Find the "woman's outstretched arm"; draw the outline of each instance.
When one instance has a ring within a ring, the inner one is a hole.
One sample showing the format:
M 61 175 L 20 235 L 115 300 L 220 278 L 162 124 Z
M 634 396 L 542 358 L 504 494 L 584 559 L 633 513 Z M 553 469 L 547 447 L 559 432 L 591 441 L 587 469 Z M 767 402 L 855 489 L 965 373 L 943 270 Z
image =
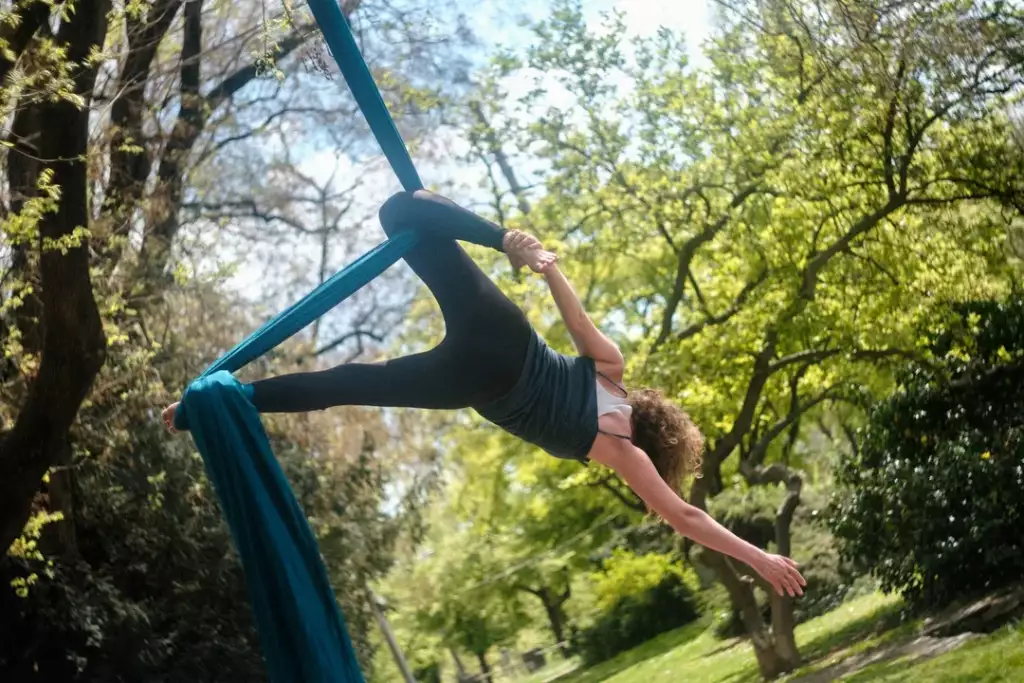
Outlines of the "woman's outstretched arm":
M 648 506 L 670 524 L 677 532 L 710 549 L 724 554 L 746 563 L 768 582 L 779 594 L 802 595 L 806 582 L 791 559 L 768 553 L 745 541 L 720 525 L 705 512 L 687 503 L 665 483 L 646 454 L 631 443 L 617 439 L 606 439 L 604 446 L 593 450 L 590 458 L 615 470 Z

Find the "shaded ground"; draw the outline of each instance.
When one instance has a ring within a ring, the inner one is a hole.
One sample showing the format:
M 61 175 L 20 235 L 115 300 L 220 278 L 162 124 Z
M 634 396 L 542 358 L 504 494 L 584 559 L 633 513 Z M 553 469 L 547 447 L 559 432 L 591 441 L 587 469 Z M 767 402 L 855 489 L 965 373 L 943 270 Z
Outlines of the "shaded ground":
M 790 678 L 791 683 L 829 683 L 870 668 L 878 669 L 879 665 L 897 661 L 909 666 L 947 653 L 984 634 L 993 632 L 1008 622 L 1018 619 L 1024 614 L 1024 587 L 1015 587 L 995 594 L 954 606 L 934 616 L 913 622 L 888 633 L 890 637 L 870 640 L 857 646 L 843 648 L 827 657 L 827 664 L 810 673 Z
M 841 679 L 848 674 L 860 671 L 874 664 L 900 659 L 914 661 L 939 655 L 955 649 L 978 634 L 966 633 L 956 636 L 941 638 L 935 638 L 928 636 L 922 636 L 909 641 L 884 645 L 865 653 L 853 656 L 813 673 L 788 679 L 793 683 L 828 683 Z
M 1001 626 L 1024 615 L 1024 588 L 1019 588 L 946 610 L 931 618 L 908 621 L 901 618 L 902 603 L 896 598 L 875 594 L 854 600 L 797 628 L 797 639 L 807 665 L 783 680 L 789 683 L 822 683 L 834 681 L 853 683 L 876 683 L 912 680 L 942 683 L 1018 683 L 1024 680 L 1024 629 L 1019 625 Z M 749 645 L 741 640 L 719 641 L 712 636 L 705 622 L 668 633 L 612 660 L 586 670 L 579 670 L 548 678 L 548 683 L 675 683 L 682 679 L 690 683 L 754 683 L 761 680 Z

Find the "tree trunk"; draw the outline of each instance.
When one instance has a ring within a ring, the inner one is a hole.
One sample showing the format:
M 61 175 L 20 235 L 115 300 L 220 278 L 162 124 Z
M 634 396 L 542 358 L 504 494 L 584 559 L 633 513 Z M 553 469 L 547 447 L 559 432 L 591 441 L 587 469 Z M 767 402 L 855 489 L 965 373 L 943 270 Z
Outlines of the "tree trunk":
M 777 599 L 772 592 L 772 626 L 765 623 L 756 600 L 753 580 L 743 577 L 734 567 L 731 560 L 722 554 L 705 549 L 701 555 L 701 561 L 714 571 L 729 595 L 733 608 L 738 612 L 751 641 L 761 674 L 765 679 L 773 679 L 796 668 L 800 660 L 793 633 L 792 600 Z M 708 492 L 702 479 L 697 481 L 691 490 L 691 501 L 703 510 Z M 786 533 L 783 539 L 787 553 L 789 544 L 788 525 L 777 524 L 776 533 L 785 528 Z M 791 515 L 792 502 L 788 505 L 784 503 L 780 511 L 785 510 Z
M 557 594 L 546 584 L 537 589 L 525 584 L 516 584 L 516 588 L 537 597 L 542 603 L 549 621 L 549 625 L 556 643 L 562 655 L 567 658 L 571 655 L 570 649 L 565 640 L 565 632 L 567 617 L 563 606 L 571 596 L 571 587 L 567 570 L 563 568 L 566 585 L 563 593 Z
M 143 300 L 157 295 L 164 281 L 172 244 L 180 226 L 179 215 L 186 186 L 189 159 L 208 122 L 210 115 L 258 76 L 260 67 L 254 62 L 232 73 L 204 95 L 200 90 L 203 41 L 203 0 L 186 0 L 184 7 L 183 45 L 179 87 L 180 103 L 178 115 L 157 167 L 157 183 L 152 213 L 140 253 L 142 290 L 133 303 L 142 306 Z M 295 27 L 292 33 L 275 44 L 275 59 L 283 59 L 303 45 L 309 36 L 314 34 L 315 26 Z M 347 16 L 358 3 L 342 3 L 343 13 Z
M 772 679 L 795 668 L 796 664 L 785 659 L 775 648 L 775 638 L 768 625 L 764 623 L 755 595 L 752 581 L 744 578 L 732 567 L 728 558 L 716 552 L 705 550 L 701 559 L 715 571 L 726 590 L 734 607 L 739 613 L 745 628 L 750 638 L 761 673 L 766 679 Z
M 77 557 L 77 539 L 75 526 L 73 452 L 70 441 L 66 441 L 62 452 L 55 462 L 55 469 L 50 472 L 50 477 L 46 487 L 46 497 L 49 510 L 53 513 L 60 513 L 63 518 L 44 526 L 40 546 L 44 554 L 49 557 L 60 557 L 71 559 Z
M 481 670 L 481 673 L 485 681 L 490 681 L 492 673 L 491 668 L 487 659 L 486 652 L 487 651 L 476 653 Z
M 45 248 L 39 259 L 43 336 L 39 367 L 13 428 L 0 443 L 0 547 L 6 551 L 21 532 L 30 515 L 32 501 L 43 476 L 65 450 L 68 433 L 80 407 L 104 361 L 106 343 L 90 277 L 88 245 L 85 236 L 74 237 L 75 229 L 89 226 L 87 162 L 89 135 L 89 109 L 96 76 L 96 67 L 79 68 L 75 76 L 75 91 L 88 105 L 82 109 L 64 99 L 40 104 L 40 129 L 45 132 L 39 142 L 41 159 L 52 160 L 53 182 L 62 189 L 58 209 L 41 217 L 38 228 L 44 244 L 63 243 L 66 249 Z M 107 29 L 108 0 L 80 0 L 70 20 L 62 22 L 55 43 L 67 48 L 67 58 L 75 65 L 85 64 L 93 49 L 101 49 Z
M 6 11 L 13 10 L 11 18 L 18 21 L 6 21 L 0 28 L 0 38 L 4 43 L 6 48 L 0 55 L 0 83 L 7 83 L 7 76 L 40 28 L 48 27 L 48 21 L 50 13 L 48 4 L 41 1 L 18 3 L 14 8 L 10 8 Z
M 456 683 L 464 683 L 472 678 L 467 672 L 465 667 L 455 648 L 449 647 L 448 649 L 454 661 L 456 668 Z
M 793 614 L 794 600 L 788 596 L 782 596 L 772 593 L 771 600 L 771 615 L 772 631 L 775 642 L 775 650 L 787 667 L 786 672 L 791 671 L 800 665 L 801 659 L 795 638 L 795 622 Z
M 553 595 L 550 589 L 546 587 L 541 591 L 540 597 L 549 620 L 549 624 L 556 643 L 563 657 L 568 658 L 571 654 L 565 638 L 565 633 L 566 615 L 563 607 L 565 600 Z
M 21 107 L 15 112 L 10 139 L 13 146 L 7 157 L 7 170 L 10 193 L 10 213 L 15 215 L 21 213 L 26 203 L 36 195 L 40 168 L 41 142 L 40 119 L 42 105 L 30 104 Z M 38 295 L 39 281 L 38 265 L 35 261 L 36 243 L 25 241 L 12 242 L 11 272 L 24 289 L 21 304 L 13 312 L 14 322 L 21 336 L 21 344 L 26 354 L 38 354 L 42 347 L 42 332 L 40 324 L 43 317 L 43 307 Z
M 182 0 L 155 0 L 142 17 L 127 12 L 124 19 L 128 51 L 118 80 L 117 95 L 110 107 L 112 134 L 110 145 L 110 168 L 103 213 L 109 226 L 101 250 L 111 264 L 116 263 L 124 249 L 134 216 L 141 202 L 152 164 L 150 152 L 146 147 L 144 116 L 147 107 L 145 87 L 150 75 L 151 65 L 164 38 L 180 8 Z
M 416 683 L 410 667 L 387 618 L 385 612 L 386 606 L 378 596 L 370 589 L 369 603 L 374 616 L 392 654 L 396 664 L 402 676 L 404 683 Z

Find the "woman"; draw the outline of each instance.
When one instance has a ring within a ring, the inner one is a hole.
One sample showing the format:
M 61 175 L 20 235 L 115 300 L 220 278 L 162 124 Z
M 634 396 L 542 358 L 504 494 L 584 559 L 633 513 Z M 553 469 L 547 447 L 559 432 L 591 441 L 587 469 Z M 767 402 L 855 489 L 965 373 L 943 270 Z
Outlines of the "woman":
M 433 293 L 442 311 L 447 331 L 443 342 L 426 352 L 379 363 L 350 363 L 322 371 L 279 376 L 250 384 L 252 402 L 260 413 L 313 411 L 341 405 L 356 405 L 442 409 L 474 408 L 484 418 L 555 456 L 585 462 L 594 461 L 613 469 L 647 505 L 681 533 L 698 543 L 747 563 L 780 594 L 801 595 L 805 582 L 791 559 L 765 552 L 732 534 L 702 511 L 686 503 L 677 493 L 683 474 L 698 467 L 704 439 L 686 414 L 652 390 L 641 390 L 628 394 L 622 386 L 624 362 L 620 349 L 595 327 L 551 254 L 533 237 L 517 231 L 507 231 L 432 193 L 421 191 L 395 194 L 379 209 L 380 220 L 387 235 L 417 229 L 422 239 L 404 258 Z M 505 253 L 515 268 L 527 267 L 543 275 L 580 355 L 568 356 L 555 352 L 542 341 L 523 314 L 474 263 L 456 241 L 473 242 Z M 177 403 L 164 410 L 164 422 L 171 428 Z

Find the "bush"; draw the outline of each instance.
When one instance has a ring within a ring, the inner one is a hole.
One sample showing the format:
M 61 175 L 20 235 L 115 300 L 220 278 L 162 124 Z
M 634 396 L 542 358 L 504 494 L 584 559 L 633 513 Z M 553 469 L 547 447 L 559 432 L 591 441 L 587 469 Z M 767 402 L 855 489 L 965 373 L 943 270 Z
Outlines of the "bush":
M 579 632 L 577 642 L 580 654 L 586 665 L 590 666 L 637 646 L 658 635 L 690 623 L 698 616 L 693 589 L 695 577 L 673 565 L 667 556 L 635 556 L 619 551 L 605 563 L 606 573 L 599 578 L 595 589 L 606 610 L 594 623 Z M 629 574 L 634 569 L 632 582 L 624 583 L 618 579 Z
M 112 461 L 85 460 L 76 468 L 75 513 L 76 557 L 49 560 L 37 552 L 17 554 L 0 564 L 0 664 L 0 681 L 150 681 L 164 683 L 207 681 L 260 681 L 266 678 L 241 572 L 218 506 L 202 481 L 202 463 L 182 448 L 168 445 L 156 426 L 142 426 L 137 433 L 139 450 Z M 24 591 L 11 590 L 24 576 L 30 579 Z
M 860 432 L 860 451 L 841 466 L 838 481 L 845 489 L 836 497 L 830 516 L 831 527 L 842 543 L 842 553 L 878 577 L 884 590 L 899 591 L 913 607 L 938 607 L 965 593 L 987 590 L 1018 580 L 1024 573 L 1024 369 L 1024 299 L 1005 304 L 986 302 L 962 305 L 949 329 L 937 336 L 931 348 L 938 362 L 930 369 L 912 368 L 903 375 L 899 390 L 872 410 L 867 426 Z

